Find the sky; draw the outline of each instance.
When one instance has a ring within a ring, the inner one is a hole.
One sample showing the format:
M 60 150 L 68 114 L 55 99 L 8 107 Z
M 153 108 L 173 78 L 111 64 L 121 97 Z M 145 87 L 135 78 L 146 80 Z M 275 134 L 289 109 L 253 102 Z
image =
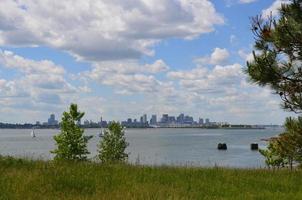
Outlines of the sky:
M 60 1 L 46 0 L 1 0 L 0 13 L 0 122 L 20 123 L 40 121 L 44 123 L 52 112 L 59 118 L 71 103 L 77 103 L 80 110 L 85 112 L 85 119 L 96 121 L 101 118 L 109 120 L 124 120 L 129 117 L 138 118 L 143 114 L 157 114 L 158 118 L 165 113 L 176 115 L 183 113 L 198 117 L 209 118 L 213 121 L 241 124 L 282 124 L 286 116 L 293 115 L 280 109 L 281 100 L 268 88 L 262 88 L 250 82 L 243 72 L 246 66 L 246 61 L 251 60 L 254 41 L 250 23 L 251 17 L 261 14 L 266 17 L 271 13 L 276 17 L 281 3 L 288 3 L 287 0 L 126 0 L 64 0 Z

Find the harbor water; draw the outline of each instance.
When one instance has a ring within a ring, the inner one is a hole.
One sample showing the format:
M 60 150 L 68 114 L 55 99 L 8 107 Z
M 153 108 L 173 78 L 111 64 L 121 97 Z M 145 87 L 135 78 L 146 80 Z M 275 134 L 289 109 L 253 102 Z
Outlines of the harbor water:
M 273 137 L 282 132 L 282 129 L 210 129 L 188 128 L 154 128 L 152 129 L 126 129 L 125 134 L 129 147 L 126 149 L 129 154 L 129 162 L 138 164 L 149 165 L 173 165 L 182 166 L 184 165 L 209 167 L 214 166 L 244 168 L 254 168 L 265 167 L 264 159 L 258 151 L 253 151 L 249 148 L 251 143 L 258 143 L 260 148 L 266 148 L 266 142 L 261 140 L 262 139 Z M 52 159 L 53 155 L 49 152 L 55 148 L 53 136 L 59 133 L 59 130 L 51 129 L 39 129 L 35 130 L 35 138 L 31 138 L 31 130 L 21 129 L 0 129 L 0 155 L 8 155 L 38 159 Z M 93 158 L 97 155 L 97 146 L 101 138 L 97 137 L 101 129 L 86 129 L 84 134 L 94 136 L 89 142 L 88 148 L 91 153 L 88 157 Z M 217 150 L 217 143 L 226 143 L 228 148 L 225 152 Z

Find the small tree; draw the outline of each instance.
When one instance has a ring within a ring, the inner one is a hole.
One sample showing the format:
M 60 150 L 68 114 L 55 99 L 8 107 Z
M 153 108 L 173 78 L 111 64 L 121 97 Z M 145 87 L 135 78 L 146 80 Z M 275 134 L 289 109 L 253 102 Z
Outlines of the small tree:
M 63 115 L 61 125 L 61 133 L 53 137 L 56 142 L 57 149 L 50 152 L 55 154 L 55 160 L 71 160 L 78 161 L 87 159 L 87 154 L 89 154 L 87 149 L 87 145 L 89 138 L 83 135 L 84 130 L 80 128 L 77 122 L 81 120 L 85 113 L 83 112 L 79 112 L 76 104 L 71 104 L 68 112 L 64 112 Z
M 289 166 L 292 170 L 294 163 L 302 163 L 302 117 L 298 117 L 298 119 L 291 118 L 287 118 L 285 124 L 285 131 L 276 138 L 272 139 L 269 143 L 267 150 L 260 150 L 260 152 L 266 159 L 266 164 L 270 167 L 280 167 Z
M 298 117 L 297 119 L 293 118 L 287 118 L 286 122 L 285 123 L 285 132 L 279 136 L 283 139 L 283 144 L 281 149 L 283 153 L 284 151 L 286 156 L 287 155 L 288 155 L 289 161 L 301 163 L 302 161 L 302 117 Z M 292 163 L 289 163 L 291 166 L 292 168 Z
M 270 141 L 268 146 L 267 149 L 260 149 L 259 151 L 265 158 L 265 162 L 269 169 L 270 168 L 274 168 L 272 169 L 283 167 L 285 166 L 286 162 L 285 158 L 281 156 L 279 151 L 278 150 L 278 144 L 277 139 L 274 139 Z
M 120 124 L 116 122 L 112 122 L 109 126 L 108 128 L 109 129 L 104 131 L 104 135 L 102 140 L 100 141 L 99 148 L 98 153 L 99 151 L 99 158 L 103 164 L 104 163 L 123 162 L 127 160 L 129 154 L 125 153 L 125 148 L 129 145 L 126 141 L 123 128 Z

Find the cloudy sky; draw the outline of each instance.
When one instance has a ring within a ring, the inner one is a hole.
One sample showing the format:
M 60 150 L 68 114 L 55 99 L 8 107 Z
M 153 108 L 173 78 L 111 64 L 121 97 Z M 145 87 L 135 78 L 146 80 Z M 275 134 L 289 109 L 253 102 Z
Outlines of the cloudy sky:
M 280 99 L 268 89 L 251 84 L 243 72 L 246 60 L 250 59 L 253 46 L 253 36 L 250 30 L 250 18 L 258 14 L 268 15 L 271 11 L 275 16 L 282 0 L 127 0 L 63 0 L 59 1 L 47 0 L 1 0 L 0 13 L 0 122 L 25 122 L 46 121 L 50 113 L 54 113 L 59 117 L 71 102 L 79 104 L 81 110 L 86 112 L 85 119 L 97 120 L 102 116 L 106 119 L 122 120 L 128 117 L 137 118 L 144 113 L 160 115 L 166 113 L 177 115 L 181 112 L 198 117 L 207 117 L 215 121 L 227 121 L 233 123 L 267 124 L 274 123 L 281 124 L 288 114 L 280 109 Z

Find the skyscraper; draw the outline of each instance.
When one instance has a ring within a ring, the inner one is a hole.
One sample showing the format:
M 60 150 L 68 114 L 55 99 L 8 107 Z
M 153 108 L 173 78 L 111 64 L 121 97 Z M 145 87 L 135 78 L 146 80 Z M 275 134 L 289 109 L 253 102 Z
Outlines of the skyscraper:
M 147 114 L 144 114 L 143 117 L 143 122 L 144 124 L 148 123 L 147 118 Z
M 168 122 L 171 123 L 175 123 L 176 121 L 174 116 L 169 116 L 168 118 Z
M 168 123 L 168 121 L 169 115 L 167 114 L 163 114 L 162 116 L 161 123 Z
M 183 113 L 179 115 L 176 120 L 178 122 L 176 123 L 183 124 L 184 122 L 184 114 Z
M 186 115 L 184 118 L 184 123 L 187 124 L 193 124 L 194 121 L 193 117 Z
M 53 114 L 51 114 L 49 119 L 48 120 L 48 125 L 52 125 L 53 126 L 54 125 L 58 125 L 58 121 L 56 120 L 55 119 L 55 115 Z
M 156 115 L 152 115 L 152 116 L 150 120 L 150 124 L 152 125 L 156 125 L 157 123 L 157 116 Z

